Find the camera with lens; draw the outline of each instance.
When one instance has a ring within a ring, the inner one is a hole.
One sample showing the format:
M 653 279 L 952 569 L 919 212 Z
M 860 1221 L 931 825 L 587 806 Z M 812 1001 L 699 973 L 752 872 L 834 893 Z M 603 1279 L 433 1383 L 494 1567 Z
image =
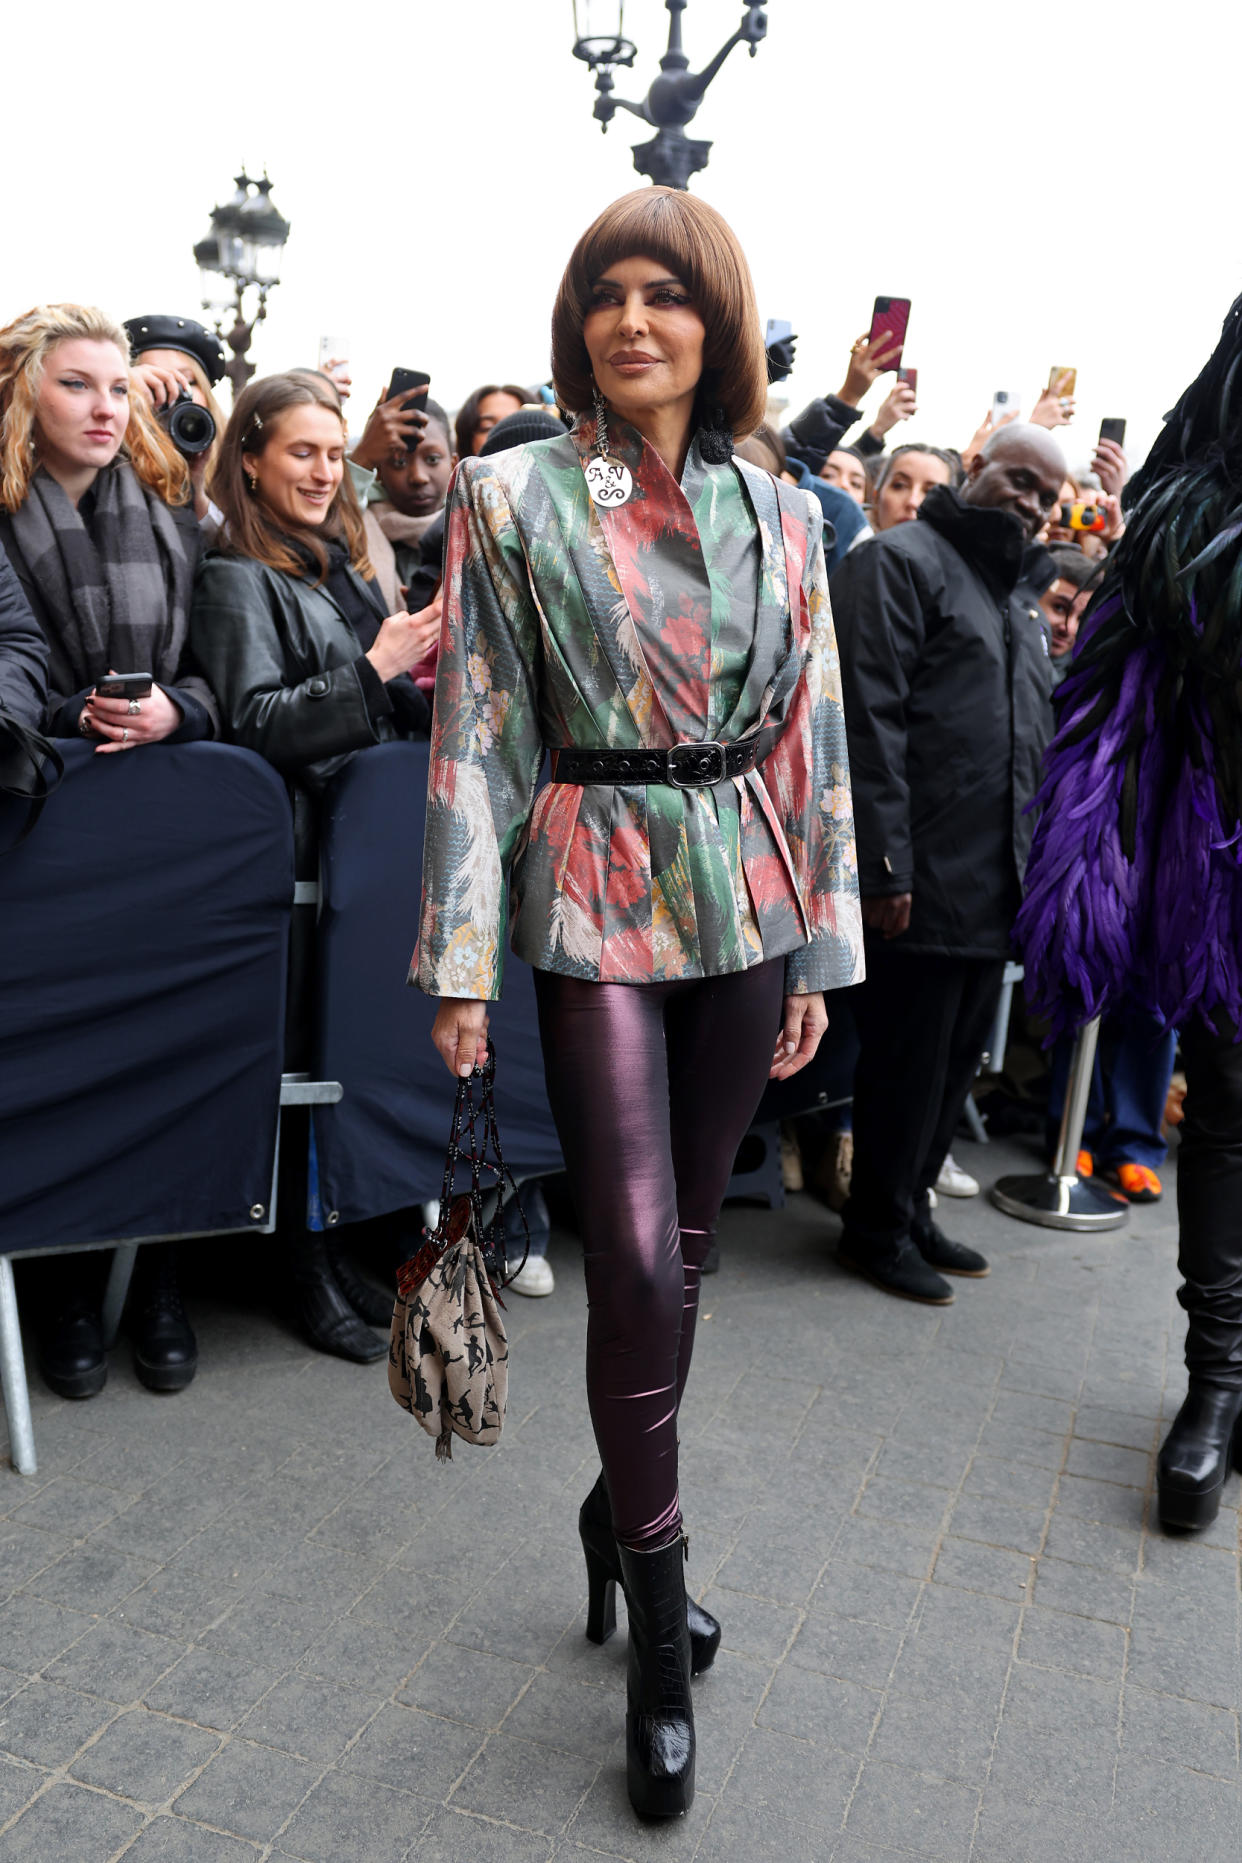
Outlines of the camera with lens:
M 157 418 L 168 434 L 174 446 L 187 459 L 193 458 L 209 449 L 216 436 L 216 424 L 210 412 L 195 402 L 189 389 L 184 386 L 175 399 L 157 411 Z

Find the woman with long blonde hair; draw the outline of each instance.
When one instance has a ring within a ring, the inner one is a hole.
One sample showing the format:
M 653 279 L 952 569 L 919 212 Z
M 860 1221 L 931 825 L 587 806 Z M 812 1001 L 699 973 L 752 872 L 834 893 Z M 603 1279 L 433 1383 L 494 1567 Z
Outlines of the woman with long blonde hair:
M 54 736 L 81 733 L 107 754 L 166 740 L 181 742 L 215 735 L 218 714 L 208 685 L 189 668 L 188 639 L 189 600 L 200 547 L 198 524 L 188 503 L 189 473 L 130 377 L 128 344 L 123 328 L 100 309 L 72 304 L 38 306 L 0 330 L 0 536 L 49 644 L 50 727 Z M 150 694 L 129 700 L 98 695 L 97 681 L 111 672 L 151 674 Z
M 189 602 L 201 542 L 185 464 L 165 437 L 130 374 L 128 343 L 122 326 L 100 309 L 73 304 L 38 305 L 0 330 L 0 543 L 11 562 L 48 647 L 49 728 L 53 736 L 83 735 L 102 756 L 162 743 L 214 737 L 218 713 L 208 684 L 191 669 L 188 647 Z M 174 1391 L 189 1385 L 197 1366 L 197 1343 L 180 1303 L 171 1251 L 147 1249 L 133 1295 L 135 1372 L 151 1390 Z M 42 1370 L 52 1388 L 66 1397 L 87 1398 L 101 1391 L 108 1375 L 97 1300 L 83 1275 L 58 1282 L 40 1334 Z M 150 689 L 124 697 L 102 695 L 97 684 L 110 673 L 148 674 Z

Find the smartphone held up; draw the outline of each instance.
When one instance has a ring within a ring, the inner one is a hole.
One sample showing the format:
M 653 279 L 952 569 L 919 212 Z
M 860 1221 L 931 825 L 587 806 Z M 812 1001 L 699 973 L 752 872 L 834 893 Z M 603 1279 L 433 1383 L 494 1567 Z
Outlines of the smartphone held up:
M 881 372 L 896 371 L 900 369 L 911 307 L 911 300 L 899 297 L 877 296 L 874 301 L 873 314 L 868 339 L 872 356 L 883 349 L 885 357 Z

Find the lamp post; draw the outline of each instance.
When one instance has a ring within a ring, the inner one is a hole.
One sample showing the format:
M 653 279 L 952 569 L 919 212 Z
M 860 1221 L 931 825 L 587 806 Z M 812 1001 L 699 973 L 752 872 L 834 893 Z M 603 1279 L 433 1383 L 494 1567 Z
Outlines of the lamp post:
M 235 193 L 224 205 L 213 208 L 208 234 L 192 248 L 204 287 L 203 309 L 218 312 L 215 329 L 233 352 L 224 369 L 231 380 L 234 403 L 256 368 L 246 357 L 256 325 L 265 318 L 268 291 L 279 282 L 279 267 L 291 227 L 270 201 L 272 182 L 265 176 L 260 180 L 251 179 L 244 170 L 234 178 Z M 253 317 L 245 319 L 245 294 L 252 286 L 258 289 L 258 303 Z M 232 287 L 232 295 L 222 301 L 213 295 L 221 277 Z M 223 317 L 231 312 L 233 325 L 226 333 L 223 327 Z
M 575 55 L 594 71 L 597 96 L 593 112 L 604 133 L 619 108 L 628 111 L 656 129 L 654 139 L 633 149 L 634 168 L 654 183 L 686 191 L 691 175 L 706 167 L 712 143 L 690 139 L 684 134 L 708 87 L 735 45 L 747 44 L 752 58 L 768 30 L 764 6 L 748 4 L 739 28 L 700 73 L 692 73 L 682 43 L 682 18 L 688 0 L 665 0 L 670 17 L 668 47 L 660 62 L 661 69 L 642 104 L 614 96 L 613 68 L 632 66 L 638 50 L 623 34 L 624 0 L 574 0 Z M 587 31 L 580 31 L 580 11 Z

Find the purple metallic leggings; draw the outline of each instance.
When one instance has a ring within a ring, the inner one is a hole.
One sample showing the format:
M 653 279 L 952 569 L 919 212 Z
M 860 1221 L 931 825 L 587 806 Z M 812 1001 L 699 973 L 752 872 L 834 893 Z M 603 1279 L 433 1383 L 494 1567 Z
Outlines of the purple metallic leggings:
M 537 971 L 535 977 L 547 1085 L 583 1238 L 588 1299 L 587 1397 L 620 1541 L 637 1549 L 664 1543 L 678 1527 L 677 1414 L 692 1354 L 700 1278 L 736 1153 L 763 1092 L 782 1018 L 784 963 L 777 958 L 747 971 L 720 977 L 645 985 L 600 984 Z

